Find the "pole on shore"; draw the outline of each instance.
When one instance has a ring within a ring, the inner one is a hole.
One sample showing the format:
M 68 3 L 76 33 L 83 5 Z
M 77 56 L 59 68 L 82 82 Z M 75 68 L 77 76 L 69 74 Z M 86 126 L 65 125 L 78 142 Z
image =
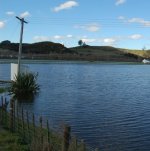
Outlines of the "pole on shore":
M 21 60 L 22 46 L 23 32 L 24 27 L 24 23 L 29 23 L 25 21 L 24 18 L 21 18 L 17 16 L 16 17 L 19 21 L 20 19 L 21 25 L 20 38 L 19 49 L 18 60 L 18 64 L 17 75 L 19 75 L 20 71 L 20 64 Z

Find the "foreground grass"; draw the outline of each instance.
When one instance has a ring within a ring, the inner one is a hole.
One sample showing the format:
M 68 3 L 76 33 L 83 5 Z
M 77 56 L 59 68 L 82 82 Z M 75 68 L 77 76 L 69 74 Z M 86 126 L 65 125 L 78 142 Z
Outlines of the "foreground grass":
M 17 135 L 5 130 L 1 129 L 0 130 L 0 151 L 29 151 L 28 148 L 28 146 L 23 144 L 22 143 L 22 142 L 19 136 L 17 136 Z

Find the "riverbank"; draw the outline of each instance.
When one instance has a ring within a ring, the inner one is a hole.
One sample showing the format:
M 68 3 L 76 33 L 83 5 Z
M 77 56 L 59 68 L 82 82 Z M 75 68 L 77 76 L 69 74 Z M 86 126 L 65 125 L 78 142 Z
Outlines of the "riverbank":
M 138 61 L 90 61 L 86 60 L 88 61 L 84 60 L 56 60 L 40 59 L 23 59 L 20 61 L 24 64 L 40 64 L 38 63 L 43 64 L 55 63 L 60 64 L 64 63 L 68 64 L 66 63 L 70 64 L 69 63 L 73 64 L 74 62 L 74 64 L 81 63 L 93 63 L 108 64 L 143 64 L 142 62 Z M 18 63 L 18 60 L 16 59 L 0 59 L 0 64 L 13 63 Z
M 76 139 L 77 138 L 71 136 L 71 127 L 66 124 L 63 125 L 61 130 L 57 131 L 49 127 L 49 121 L 44 119 L 42 116 L 38 116 L 33 113 L 27 111 L 22 108 L 20 108 L 15 100 L 13 100 L 9 101 L 10 107 L 11 110 L 7 109 L 7 104 L 6 100 L 2 97 L 1 101 L 0 112 L 0 144 L 2 151 L 10 151 L 9 148 L 12 151 L 61 151 L 59 150 L 66 151 L 90 151 L 86 146 L 84 142 L 85 141 L 80 141 Z M 2 126 L 6 128 L 9 131 L 3 130 Z M 12 142 L 11 144 L 7 143 L 7 141 Z M 12 150 L 12 148 L 14 149 L 16 150 Z

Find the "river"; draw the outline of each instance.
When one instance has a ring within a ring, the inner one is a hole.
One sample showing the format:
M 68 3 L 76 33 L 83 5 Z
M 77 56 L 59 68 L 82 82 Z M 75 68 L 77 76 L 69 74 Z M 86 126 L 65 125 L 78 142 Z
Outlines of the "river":
M 72 133 L 80 138 L 84 139 L 87 144 L 93 148 L 98 147 L 102 151 L 150 151 L 150 72 L 150 65 L 134 64 L 108 63 L 92 62 L 81 62 L 53 61 L 49 62 L 36 62 L 28 64 L 30 70 L 34 72 L 38 73 L 38 82 L 40 85 L 40 92 L 33 102 L 24 103 L 25 108 L 37 114 L 42 115 L 50 120 L 52 125 L 61 125 L 61 123 L 68 123 L 72 128 Z M 0 64 L 0 79 L 10 79 L 10 63 Z

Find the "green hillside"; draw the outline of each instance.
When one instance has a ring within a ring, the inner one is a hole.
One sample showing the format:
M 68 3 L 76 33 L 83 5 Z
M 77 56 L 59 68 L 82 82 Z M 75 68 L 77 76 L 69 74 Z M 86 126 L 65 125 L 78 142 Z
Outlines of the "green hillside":
M 112 61 L 131 62 L 141 62 L 143 58 L 145 58 L 146 57 L 143 55 L 150 56 L 150 52 L 146 51 L 147 54 L 145 54 L 141 51 L 132 50 L 124 49 L 117 48 L 109 46 L 87 46 L 89 45 L 75 47 L 71 48 L 68 48 L 63 45 L 59 43 L 55 43 L 47 41 L 45 42 L 41 42 L 29 44 L 25 42 L 22 46 L 22 57 L 28 59 L 44 59 L 63 60 L 79 60 L 98 61 Z M 17 58 L 18 56 L 18 52 L 19 44 L 17 43 L 11 43 L 10 41 L 6 40 L 0 43 L 0 58 Z
M 29 53 L 42 54 L 57 53 L 73 53 L 72 51 L 62 45 L 62 44 L 50 42 L 37 42 L 39 43 L 25 44 L 27 43 L 22 44 L 22 49 L 23 53 Z M 0 49 L 10 50 L 10 51 L 14 52 L 18 52 L 19 44 L 17 43 L 13 43 L 6 41 L 4 41 L 0 43 Z
M 132 50 L 124 49 L 124 51 L 129 53 L 134 54 L 140 56 L 144 58 L 148 58 L 149 60 L 150 56 L 150 50 Z
M 140 61 L 144 58 L 141 56 L 140 56 L 137 54 L 132 53 L 128 51 L 124 51 L 124 49 L 117 48 L 109 46 L 81 46 L 79 47 L 75 47 L 70 49 L 74 51 L 75 51 L 80 54 L 84 56 L 91 56 L 91 59 L 96 60 L 113 61 Z

